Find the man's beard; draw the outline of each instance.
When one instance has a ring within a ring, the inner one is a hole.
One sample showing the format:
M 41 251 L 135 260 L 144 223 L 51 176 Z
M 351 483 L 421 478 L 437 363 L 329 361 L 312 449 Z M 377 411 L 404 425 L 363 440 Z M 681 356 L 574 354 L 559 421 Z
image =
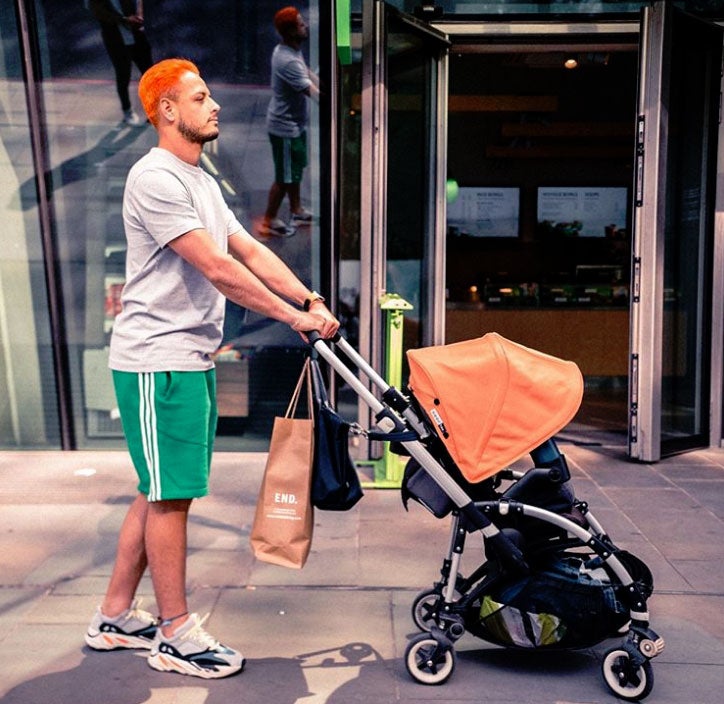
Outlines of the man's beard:
M 181 135 L 191 143 L 199 144 L 203 144 L 217 139 L 219 134 L 218 129 L 215 133 L 211 134 L 201 132 L 199 129 L 191 127 L 182 120 L 179 120 L 178 125 L 178 129 Z

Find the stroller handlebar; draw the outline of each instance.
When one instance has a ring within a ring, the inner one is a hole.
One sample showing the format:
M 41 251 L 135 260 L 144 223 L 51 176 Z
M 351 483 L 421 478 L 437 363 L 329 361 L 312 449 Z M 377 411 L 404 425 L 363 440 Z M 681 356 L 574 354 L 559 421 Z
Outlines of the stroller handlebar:
M 304 331 L 304 333 L 307 337 L 310 345 L 314 347 L 318 341 L 323 341 L 324 339 L 317 330 L 313 330 L 309 331 Z M 341 338 L 339 331 L 328 341 L 333 342 L 339 342 Z

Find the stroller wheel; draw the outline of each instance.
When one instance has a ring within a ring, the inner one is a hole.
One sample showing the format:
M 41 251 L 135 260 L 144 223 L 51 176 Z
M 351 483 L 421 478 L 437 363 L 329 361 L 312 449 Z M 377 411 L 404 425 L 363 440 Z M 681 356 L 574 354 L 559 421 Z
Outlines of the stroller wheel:
M 629 653 L 621 648 L 613 648 L 606 653 L 602 666 L 602 671 L 605 682 L 614 694 L 622 699 L 629 701 L 639 701 L 648 696 L 652 690 L 654 682 L 653 671 L 650 661 L 646 660 L 637 668 L 632 665 Z
M 419 683 L 431 685 L 438 685 L 444 683 L 453 673 L 455 666 L 455 654 L 453 648 L 444 646 L 432 637 L 426 634 L 421 634 L 409 642 L 405 654 L 405 661 L 408 672 Z
M 430 632 L 432 627 L 439 625 L 439 610 L 442 599 L 441 594 L 433 589 L 420 592 L 412 603 L 412 617 L 415 624 L 421 631 Z

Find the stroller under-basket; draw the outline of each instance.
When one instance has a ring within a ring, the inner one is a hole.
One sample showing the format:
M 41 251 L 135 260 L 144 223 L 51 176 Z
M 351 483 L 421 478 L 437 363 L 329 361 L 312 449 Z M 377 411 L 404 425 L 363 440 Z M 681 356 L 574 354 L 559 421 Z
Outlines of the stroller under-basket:
M 450 545 L 443 561 L 440 580 L 417 596 L 412 607 L 412 617 L 422 633 L 410 640 L 405 653 L 406 670 L 421 684 L 442 684 L 455 669 L 455 643 L 467 631 L 488 642 L 514 648 L 584 648 L 614 637 L 619 641 L 605 653 L 602 664 L 603 679 L 616 696 L 633 702 L 645 698 L 654 687 L 651 660 L 664 649 L 664 641 L 650 628 L 647 601 L 653 590 L 652 574 L 641 560 L 616 546 L 584 502 L 573 494 L 568 466 L 552 437 L 577 413 L 584 385 L 576 365 L 516 344 L 494 333 L 466 342 L 407 351 L 410 374 L 408 394 L 389 386 L 342 337 L 334 343 L 380 392 L 381 401 L 337 355 L 330 345 L 313 332 L 309 337 L 315 349 L 375 413 L 376 428 L 369 437 L 393 442 L 395 451 L 409 456 L 403 482 L 403 500 L 419 502 L 440 519 L 451 515 Z M 485 559 L 467 578 L 459 572 L 468 534 L 482 533 Z M 511 470 L 507 466 L 529 453 L 534 466 L 526 471 Z

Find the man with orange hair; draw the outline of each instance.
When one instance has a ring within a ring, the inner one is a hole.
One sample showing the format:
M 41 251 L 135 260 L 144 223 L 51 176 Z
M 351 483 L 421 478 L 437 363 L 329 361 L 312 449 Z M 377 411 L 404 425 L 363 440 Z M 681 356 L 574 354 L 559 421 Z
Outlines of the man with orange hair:
M 299 11 L 294 7 L 289 6 L 278 11 L 274 18 L 274 26 L 283 41 L 274 48 L 271 61 L 271 82 L 272 96 L 267 110 L 266 121 L 272 149 L 274 168 L 274 181 L 270 189 L 265 213 L 258 229 L 260 234 L 281 237 L 287 237 L 294 234 L 297 226 L 311 224 L 312 215 L 301 204 L 300 186 L 304 169 L 307 164 L 306 128 L 308 121 L 307 98 L 319 99 L 319 86 L 317 76 L 308 69 L 300 48 L 302 43 L 308 36 L 308 27 Z M 289 226 L 277 216 L 285 195 L 289 200 L 291 216 Z
M 121 527 L 115 563 L 106 593 L 88 628 L 85 641 L 93 649 L 150 648 L 148 663 L 152 668 L 207 678 L 225 677 L 241 670 L 245 661 L 240 653 L 219 643 L 202 628 L 204 620 L 189 612 L 186 595 L 187 520 L 192 499 L 208 494 L 208 478 L 217 417 L 213 355 L 221 342 L 225 298 L 303 331 L 318 330 L 325 339 L 334 336 L 339 325 L 318 294 L 310 291 L 275 254 L 244 229 L 226 204 L 216 181 L 199 167 L 203 145 L 219 136 L 219 108 L 194 63 L 181 59 L 168 59 L 154 65 L 141 77 L 139 92 L 146 114 L 158 133 L 158 145 L 131 167 L 123 198 L 123 216 L 127 242 L 126 279 L 121 299 L 122 310 L 115 320 L 110 348 L 110 364 L 126 440 L 139 479 L 138 492 Z M 150 572 L 159 613 L 158 620 L 138 607 L 135 592 L 147 566 Z

